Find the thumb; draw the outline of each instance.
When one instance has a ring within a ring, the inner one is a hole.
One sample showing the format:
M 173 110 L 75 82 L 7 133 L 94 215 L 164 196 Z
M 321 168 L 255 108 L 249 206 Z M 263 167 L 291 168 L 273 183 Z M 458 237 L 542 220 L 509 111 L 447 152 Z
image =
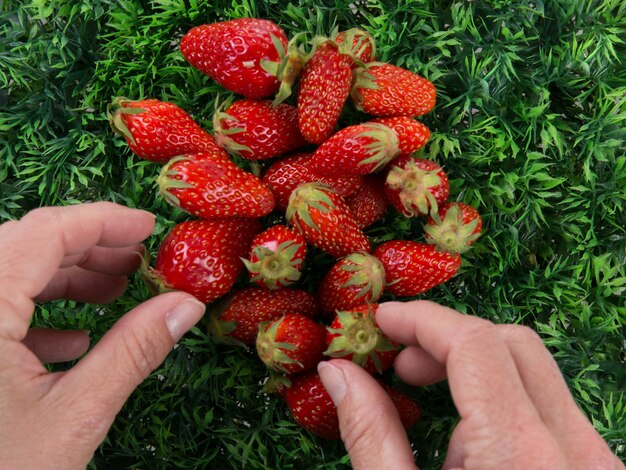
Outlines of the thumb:
M 416 470 L 412 451 L 405 431 L 399 418 L 397 409 L 387 394 L 370 374 L 357 365 L 347 360 L 336 359 L 318 364 L 318 371 L 323 384 L 337 407 L 342 439 L 350 456 L 353 468 L 359 470 L 390 468 L 397 470 Z

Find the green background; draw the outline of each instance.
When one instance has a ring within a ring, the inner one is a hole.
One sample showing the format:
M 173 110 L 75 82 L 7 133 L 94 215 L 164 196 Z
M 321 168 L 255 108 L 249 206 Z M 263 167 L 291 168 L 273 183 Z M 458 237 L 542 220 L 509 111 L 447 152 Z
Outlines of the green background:
M 81 1 L 5 0 L 0 9 L 0 219 L 17 218 L 36 206 L 106 199 L 159 213 L 157 229 L 148 243 L 154 252 L 167 229 L 186 218 L 156 195 L 154 181 L 159 167 L 132 156 L 123 140 L 111 132 L 105 117 L 106 105 L 116 96 L 170 100 L 187 110 L 209 131 L 216 93 L 229 94 L 186 63 L 176 46 L 184 33 L 195 25 L 246 16 L 272 19 L 292 35 L 300 31 L 329 34 L 333 26 L 366 28 L 376 39 L 380 59 L 418 72 L 434 82 L 438 90 L 437 108 L 423 119 L 434 133 L 424 154 L 443 165 L 452 181 L 452 197 L 477 206 L 484 218 L 485 234 L 465 257 L 460 275 L 424 296 L 463 311 L 499 322 L 522 323 L 537 330 L 556 358 L 580 407 L 621 459 L 626 455 L 625 346 L 626 164 L 625 128 L 626 114 L 626 8 L 622 0 L 596 1 L 373 1 L 295 2 L 276 1 L 234 3 L 193 0 L 89 0 Z M 266 372 L 251 352 L 213 344 L 201 326 L 190 332 L 163 365 L 132 395 L 94 459 L 93 468 L 224 468 L 277 469 L 350 468 L 341 442 L 324 442 L 297 428 L 280 400 L 258 393 Z M 409 391 L 424 408 L 424 419 L 410 432 L 418 463 L 425 469 L 438 468 L 457 417 L 445 384 Z M 149 297 L 140 280 L 134 277 L 125 296 L 98 315 L 94 307 L 64 301 L 38 306 L 34 323 L 66 328 L 90 328 L 95 340 L 125 311 Z M 391 214 L 367 232 L 376 242 L 393 238 L 422 239 L 420 223 Z M 323 269 L 306 271 L 303 286 L 313 289 Z M 314 251 L 307 265 L 330 266 L 330 259 Z M 343 124 L 360 118 L 349 106 L 342 119 Z

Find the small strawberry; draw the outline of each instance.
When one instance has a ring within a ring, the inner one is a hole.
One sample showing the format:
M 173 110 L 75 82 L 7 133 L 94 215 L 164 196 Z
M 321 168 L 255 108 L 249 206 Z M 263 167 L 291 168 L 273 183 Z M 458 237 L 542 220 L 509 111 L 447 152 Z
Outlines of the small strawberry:
M 150 268 L 145 262 L 142 271 L 144 279 L 153 292 L 157 293 L 172 290 L 180 290 L 190 293 L 206 304 L 226 294 L 231 288 L 244 267 L 240 257 L 245 255 L 253 238 L 260 230 L 260 224 L 256 219 L 232 218 L 228 219 L 198 220 L 184 222 L 175 226 L 161 243 L 154 268 Z
M 398 117 L 380 118 L 373 119 L 370 122 L 382 124 L 394 130 L 398 138 L 400 151 L 398 156 L 410 155 L 422 148 L 426 144 L 430 137 L 430 130 L 425 125 L 418 121 L 409 117 L 403 116 L 396 116 Z
M 380 170 L 399 153 L 398 139 L 394 131 L 386 126 L 374 123 L 366 123 L 346 127 L 337 132 L 316 149 L 310 161 L 310 168 L 320 175 L 336 177 L 343 175 L 365 175 Z
M 400 212 L 408 217 L 431 214 L 437 212 L 439 206 L 447 200 L 450 191 L 448 178 L 444 170 L 437 164 L 431 160 L 412 158 L 409 154 L 398 158 L 389 165 L 385 185 L 385 192 L 390 203 Z
M 286 209 L 288 204 L 289 198 L 294 189 L 305 183 L 317 182 L 322 183 L 330 187 L 339 195 L 343 197 L 348 196 L 356 192 L 363 183 L 363 178 L 359 176 L 349 176 L 343 175 L 335 178 L 322 176 L 315 173 L 309 168 L 311 153 L 296 153 L 281 159 L 272 164 L 262 178 L 264 183 L 269 186 L 275 197 L 276 203 L 276 207 L 282 210 Z
M 334 320 L 328 328 L 327 343 L 329 348 L 323 353 L 329 356 L 351 360 L 371 373 L 377 372 L 381 373 L 391 367 L 399 351 L 399 345 L 385 336 L 377 325 L 375 316 L 378 304 L 364 304 L 344 311 L 338 311 Z
M 458 254 L 437 251 L 433 245 L 403 240 L 393 240 L 384 243 L 377 247 L 373 254 L 381 261 L 384 267 L 387 285 L 386 292 L 399 297 L 410 297 L 423 293 L 436 286 L 445 283 L 457 273 L 461 265 L 461 260 Z
M 326 347 L 326 329 L 306 316 L 298 313 L 286 313 L 284 316 L 268 324 L 260 325 L 256 343 L 257 352 L 261 360 L 272 370 L 288 374 L 303 372 L 315 368 L 320 361 L 324 359 L 323 354 Z
M 342 47 L 344 43 L 351 44 L 349 55 L 354 59 L 362 63 L 367 63 L 375 60 L 376 56 L 376 47 L 374 38 L 367 32 L 361 29 L 353 28 L 346 31 L 338 32 L 332 39 L 338 46 Z M 357 63 L 355 61 L 353 68 L 357 67 Z
M 425 227 L 426 239 L 428 242 L 436 245 L 437 250 L 442 251 L 447 251 L 453 253 L 462 253 L 468 250 L 480 235 L 482 226 L 482 220 L 477 210 L 473 207 L 467 204 L 456 202 L 443 204 L 439 209 L 438 214 L 434 214 L 429 220 Z
M 319 183 L 308 183 L 300 186 L 291 194 L 286 213 L 286 217 L 291 226 L 300 232 L 308 242 L 323 251 L 336 258 L 342 257 L 356 251 L 370 252 L 371 248 L 369 240 L 357 225 L 343 199 L 328 187 Z
M 360 228 L 365 229 L 382 218 L 388 208 L 389 204 L 384 188 L 384 178 L 380 175 L 369 175 L 365 177 L 363 186 L 355 193 L 345 199 L 346 203 Z
M 217 306 L 210 318 L 209 329 L 215 339 L 227 342 L 238 342 L 249 345 L 255 344 L 258 331 L 261 323 L 273 321 L 283 316 L 285 312 L 297 312 L 308 317 L 315 317 L 317 313 L 317 307 L 314 297 L 307 292 L 301 290 L 288 288 L 276 290 L 269 290 L 258 287 L 249 287 L 238 291 Z
M 250 251 L 249 260 L 242 259 L 250 274 L 252 281 L 263 287 L 274 289 L 284 287 L 295 282 L 300 278 L 301 270 L 306 254 L 306 242 L 301 234 L 283 225 L 274 225 L 257 236 L 252 242 Z
M 229 152 L 250 160 L 259 160 L 272 158 L 297 149 L 307 144 L 300 133 L 297 122 L 297 109 L 287 104 L 279 104 L 274 106 L 271 101 L 243 99 L 232 104 L 224 111 L 217 110 L 213 118 L 214 135 L 218 144 Z
M 406 116 L 420 116 L 426 114 L 432 110 L 436 101 L 436 89 L 430 81 L 405 69 L 389 64 L 377 62 L 371 62 L 364 68 L 355 69 L 355 79 L 351 94 L 352 100 L 360 111 L 379 117 Z
M 369 254 L 358 252 L 349 255 L 337 261 L 326 274 L 318 286 L 316 297 L 321 311 L 327 318 L 332 319 L 338 310 L 346 310 L 367 303 L 372 303 L 378 301 L 382 294 L 385 286 L 385 275 L 384 268 L 378 259 Z
M 381 386 L 387 393 L 393 402 L 398 412 L 400 420 L 404 428 L 407 429 L 411 428 L 419 419 L 421 415 L 421 410 L 417 403 L 410 397 L 404 393 L 392 388 L 386 384 L 379 381 Z
M 158 163 L 164 163 L 176 156 L 184 154 L 200 152 L 217 152 L 226 158 L 226 153 L 218 147 L 212 136 L 204 130 L 193 120 L 189 114 L 173 103 L 150 99 L 139 101 L 134 101 L 118 96 L 107 108 L 107 114 L 111 126 L 114 131 L 124 136 L 133 153 L 141 158 Z
M 241 169 L 230 160 L 213 158 L 208 153 L 175 158 L 163 167 L 157 181 L 160 193 L 172 206 L 180 208 L 191 214 L 202 218 L 223 217 L 263 217 L 274 209 L 274 198 L 269 188 L 257 177 Z

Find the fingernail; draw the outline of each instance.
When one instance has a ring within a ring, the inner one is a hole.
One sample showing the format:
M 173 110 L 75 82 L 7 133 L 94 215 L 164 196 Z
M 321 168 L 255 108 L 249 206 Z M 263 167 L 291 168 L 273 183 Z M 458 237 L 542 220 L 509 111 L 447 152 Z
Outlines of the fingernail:
M 197 300 L 193 299 L 186 299 L 167 313 L 165 317 L 166 324 L 172 338 L 176 342 L 201 319 L 205 311 L 206 306 Z
M 317 369 L 321 380 L 328 393 L 336 406 L 340 404 L 344 397 L 347 391 L 347 387 L 344 375 L 342 371 L 330 363 L 328 362 L 319 362 Z

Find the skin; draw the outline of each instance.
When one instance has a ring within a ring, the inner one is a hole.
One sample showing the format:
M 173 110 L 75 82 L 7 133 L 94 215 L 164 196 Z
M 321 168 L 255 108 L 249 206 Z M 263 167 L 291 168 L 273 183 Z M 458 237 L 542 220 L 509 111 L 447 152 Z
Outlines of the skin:
M 483 319 L 465 315 L 428 301 L 381 303 L 377 313 L 377 323 L 390 338 L 408 346 L 396 358 L 394 368 L 399 377 L 409 384 L 423 386 L 447 379 L 453 399 L 461 418 L 451 437 L 443 470 L 538 469 L 589 470 L 624 469 L 624 465 L 614 456 L 608 446 L 575 404 L 557 365 L 538 335 L 529 328 L 517 325 L 496 325 Z M 337 405 L 342 437 L 356 470 L 389 468 L 407 470 L 416 468 L 407 437 L 391 401 L 373 378 L 353 363 L 343 360 L 332 360 L 318 366 L 322 381 Z

